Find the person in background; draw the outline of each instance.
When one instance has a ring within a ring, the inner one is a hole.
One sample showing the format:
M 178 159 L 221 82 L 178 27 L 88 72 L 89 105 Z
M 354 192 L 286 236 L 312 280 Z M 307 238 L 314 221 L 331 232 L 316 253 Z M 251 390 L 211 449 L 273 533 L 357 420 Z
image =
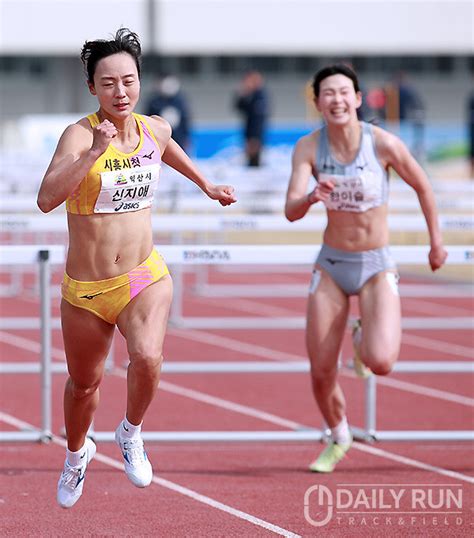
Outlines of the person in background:
M 393 168 L 416 192 L 426 221 L 430 240 L 429 265 L 434 272 L 443 265 L 447 256 L 439 227 L 433 190 L 425 173 L 399 138 L 380 128 L 358 120 L 357 110 L 361 103 L 361 94 L 356 74 L 347 65 L 337 64 L 325 67 L 316 74 L 313 81 L 314 102 L 324 121 L 324 126 L 299 139 L 294 149 L 291 176 L 286 197 L 285 214 L 290 222 L 303 218 L 315 203 L 324 203 L 327 211 L 327 226 L 324 232 L 323 243 L 315 264 L 309 291 L 307 309 L 306 343 L 311 365 L 311 376 L 314 395 L 320 410 L 331 431 L 331 442 L 309 467 L 313 472 L 332 472 L 353 443 L 347 419 L 345 399 L 337 379 L 339 356 L 348 321 L 350 296 L 358 295 L 360 318 L 353 327 L 354 369 L 361 378 L 372 374 L 388 375 L 398 357 L 401 343 L 401 313 L 397 269 L 388 245 L 389 231 L 387 222 L 389 185 L 389 169 Z M 316 180 L 316 185 L 307 190 L 312 175 Z
M 396 104 L 398 104 L 398 109 L 395 113 L 401 126 L 406 125 L 412 130 L 412 138 L 411 151 L 414 157 L 420 162 L 424 161 L 425 155 L 424 139 L 425 117 L 425 106 L 422 97 L 415 87 L 410 81 L 406 73 L 402 71 L 398 71 L 393 79 L 393 84 L 388 86 L 387 91 L 392 88 L 395 94 Z M 387 112 L 387 120 L 390 120 L 390 116 Z M 387 108 L 391 105 L 387 100 Z
M 137 487 L 147 487 L 153 479 L 153 470 L 144 448 L 141 432 L 143 418 L 157 390 L 161 370 L 163 345 L 172 295 L 172 281 L 164 259 L 154 248 L 151 221 L 151 208 L 162 162 L 168 164 L 197 185 L 207 196 L 225 206 L 236 202 L 232 186 L 215 185 L 206 179 L 172 137 L 169 122 L 158 116 L 146 116 L 133 113 L 140 97 L 141 49 L 139 36 L 122 27 L 111 40 L 86 41 L 81 53 L 90 93 L 98 99 L 98 111 L 65 128 L 38 192 L 38 207 L 47 213 L 65 202 L 68 218 L 69 244 L 62 286 L 61 316 L 62 332 L 69 376 L 64 391 L 64 412 L 67 440 L 66 460 L 57 485 L 57 501 L 61 507 L 70 508 L 78 501 L 82 493 L 86 468 L 96 451 L 96 444 L 86 435 L 99 402 L 99 387 L 104 375 L 105 362 L 116 326 L 126 340 L 129 362 L 127 373 L 127 398 L 126 411 L 115 432 L 115 440 L 122 454 L 127 477 Z
M 158 79 L 156 86 L 157 88 L 156 93 L 152 95 L 148 102 L 146 114 L 151 116 L 156 115 L 160 116 L 168 122 L 172 129 L 172 137 L 181 147 L 187 151 L 190 149 L 191 125 L 191 117 L 188 102 L 186 97 L 181 89 L 181 83 L 177 77 L 171 75 L 167 75 Z
M 257 71 L 248 71 L 242 79 L 240 87 L 234 99 L 234 105 L 243 118 L 243 133 L 245 141 L 245 152 L 248 167 L 259 167 L 261 164 L 261 155 L 264 144 L 268 118 L 269 116 L 269 99 L 262 75 Z
M 474 87 L 470 93 L 467 100 L 467 116 L 468 144 L 469 171 L 469 177 L 474 180 Z M 474 74 L 472 80 L 474 86 Z

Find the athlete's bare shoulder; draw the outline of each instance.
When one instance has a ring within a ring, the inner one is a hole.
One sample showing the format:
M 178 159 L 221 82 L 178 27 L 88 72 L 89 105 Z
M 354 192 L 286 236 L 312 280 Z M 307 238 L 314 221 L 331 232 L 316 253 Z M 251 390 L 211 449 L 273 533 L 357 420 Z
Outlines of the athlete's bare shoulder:
M 68 126 L 64 131 L 61 136 L 58 146 L 63 147 L 65 146 L 69 148 L 74 147 L 79 154 L 81 151 L 90 147 L 92 139 L 92 128 L 87 118 L 82 118 L 75 123 Z
M 377 126 L 373 126 L 374 141 L 378 157 L 386 164 L 390 164 L 401 150 L 405 147 L 400 138 L 386 130 Z
M 145 116 L 159 144 L 163 152 L 171 137 L 172 130 L 170 125 L 168 121 L 161 117 L 156 115 L 150 116 Z
M 310 133 L 301 137 L 297 142 L 294 150 L 294 154 L 302 157 L 306 160 L 314 161 L 316 156 L 317 151 L 317 147 L 319 139 L 319 131 L 314 131 Z

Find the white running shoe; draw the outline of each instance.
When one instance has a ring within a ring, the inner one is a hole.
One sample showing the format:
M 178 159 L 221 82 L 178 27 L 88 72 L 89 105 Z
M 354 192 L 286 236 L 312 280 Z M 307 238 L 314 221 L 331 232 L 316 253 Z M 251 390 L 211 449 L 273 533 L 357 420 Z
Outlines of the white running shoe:
M 121 434 L 123 426 L 122 421 L 115 432 L 115 438 L 116 442 L 120 448 L 124 459 L 125 472 L 130 481 L 137 487 L 147 487 L 151 483 L 153 475 L 152 467 L 148 459 L 144 446 L 143 441 L 140 436 L 130 439 L 125 438 Z
M 77 502 L 82 494 L 86 469 L 88 464 L 92 459 L 96 452 L 96 445 L 90 438 L 86 438 L 85 445 L 86 450 L 83 456 L 84 462 L 83 464 L 76 467 L 70 466 L 66 459 L 64 468 L 59 479 L 57 489 L 57 501 L 60 506 L 64 508 L 70 508 Z

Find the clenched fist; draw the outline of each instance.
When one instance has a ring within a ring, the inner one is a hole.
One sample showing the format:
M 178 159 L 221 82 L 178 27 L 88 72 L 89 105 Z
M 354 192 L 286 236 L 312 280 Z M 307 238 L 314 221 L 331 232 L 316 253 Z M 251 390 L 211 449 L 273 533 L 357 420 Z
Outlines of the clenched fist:
M 93 141 L 91 149 L 97 151 L 97 153 L 102 154 L 106 151 L 109 145 L 113 138 L 115 138 L 118 133 L 117 129 L 113 123 L 106 119 L 93 128 Z

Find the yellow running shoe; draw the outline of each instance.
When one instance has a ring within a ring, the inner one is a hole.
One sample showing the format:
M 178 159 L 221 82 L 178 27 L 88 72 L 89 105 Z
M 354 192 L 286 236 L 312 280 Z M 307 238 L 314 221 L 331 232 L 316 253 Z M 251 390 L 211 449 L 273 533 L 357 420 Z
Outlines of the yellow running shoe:
M 315 461 L 310 464 L 309 468 L 311 472 L 328 473 L 333 471 L 337 463 L 342 460 L 346 453 L 352 445 L 352 439 L 350 443 L 344 444 L 339 444 L 333 441 L 332 440 Z
M 363 379 L 365 379 L 371 375 L 372 375 L 372 371 L 363 363 L 360 357 L 360 346 L 362 335 L 361 319 L 357 319 L 353 326 L 352 335 L 353 348 L 354 352 L 353 364 L 354 370 L 357 376 Z

